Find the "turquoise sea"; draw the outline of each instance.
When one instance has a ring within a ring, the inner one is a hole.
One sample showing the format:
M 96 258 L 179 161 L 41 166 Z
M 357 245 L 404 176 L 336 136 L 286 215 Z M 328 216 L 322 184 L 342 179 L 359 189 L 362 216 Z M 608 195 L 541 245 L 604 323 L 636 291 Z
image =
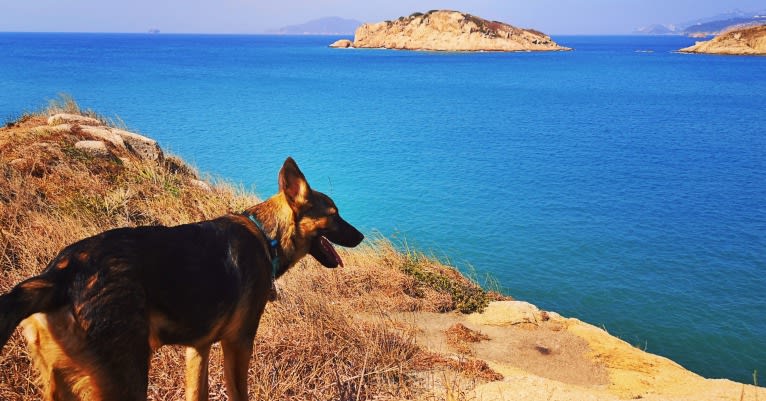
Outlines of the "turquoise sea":
M 277 190 L 276 174 L 286 155 L 294 156 L 314 187 L 334 196 L 347 220 L 369 233 L 377 232 L 451 261 L 480 280 L 491 274 L 502 291 L 550 310 L 595 324 L 639 347 L 671 358 L 706 377 L 727 377 L 752 384 L 753 371 L 766 372 L 766 57 L 685 55 L 672 52 L 695 41 L 684 37 L 554 37 L 559 43 L 577 50 L 563 53 L 449 53 L 328 49 L 333 37 L 1 33 L 0 38 L 0 118 L 6 120 L 42 107 L 61 92 L 73 96 L 83 107 L 124 120 L 129 127 L 159 140 L 161 145 L 213 175 L 237 182 L 265 197 Z

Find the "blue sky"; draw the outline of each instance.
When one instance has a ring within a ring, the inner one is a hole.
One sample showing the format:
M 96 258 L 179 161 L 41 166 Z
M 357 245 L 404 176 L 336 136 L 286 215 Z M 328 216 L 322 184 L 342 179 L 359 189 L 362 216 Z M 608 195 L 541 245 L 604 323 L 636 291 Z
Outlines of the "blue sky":
M 145 32 L 152 28 L 171 33 L 261 33 L 269 29 L 300 23 L 326 16 L 336 16 L 370 22 L 392 19 L 418 11 L 434 9 L 452 9 L 471 13 L 484 18 L 502 21 L 521 27 L 538 29 L 550 34 L 610 34 L 630 33 L 634 28 L 655 23 L 678 23 L 739 9 L 753 11 L 766 9 L 766 0 L 725 0 L 717 1 L 683 0 L 399 0 L 277 0 L 127 0 L 121 1 L 97 0 L 0 0 L 0 31 L 109 32 Z

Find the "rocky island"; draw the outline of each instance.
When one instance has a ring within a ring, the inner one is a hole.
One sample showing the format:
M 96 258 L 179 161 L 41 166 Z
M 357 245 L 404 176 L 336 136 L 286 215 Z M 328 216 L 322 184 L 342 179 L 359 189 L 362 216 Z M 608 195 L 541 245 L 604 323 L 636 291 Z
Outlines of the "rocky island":
M 425 14 L 417 12 L 407 17 L 401 17 L 396 20 L 362 25 L 356 29 L 354 41 L 342 40 L 332 44 L 332 47 L 378 48 L 410 50 L 446 51 L 564 51 L 572 49 L 560 46 L 547 35 L 535 30 L 518 28 L 502 22 L 487 20 L 470 14 L 446 10 L 432 10 Z
M 681 52 L 690 53 L 724 54 L 733 55 L 766 55 L 766 25 L 761 25 L 736 29 L 725 32 L 708 41 L 697 42 L 695 45 L 678 50 Z

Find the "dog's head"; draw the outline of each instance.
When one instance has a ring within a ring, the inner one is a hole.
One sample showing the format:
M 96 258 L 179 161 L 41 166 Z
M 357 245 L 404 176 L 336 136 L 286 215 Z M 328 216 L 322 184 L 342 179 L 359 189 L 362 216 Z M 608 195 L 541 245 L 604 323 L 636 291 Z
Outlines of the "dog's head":
M 332 243 L 346 247 L 355 247 L 364 239 L 364 235 L 351 225 L 341 218 L 337 208 L 331 198 L 320 192 L 312 190 L 293 158 L 288 157 L 279 173 L 279 187 L 294 214 L 296 229 L 296 235 L 302 245 L 306 247 L 305 251 L 326 267 L 333 268 L 343 264 L 342 260 L 333 247 Z

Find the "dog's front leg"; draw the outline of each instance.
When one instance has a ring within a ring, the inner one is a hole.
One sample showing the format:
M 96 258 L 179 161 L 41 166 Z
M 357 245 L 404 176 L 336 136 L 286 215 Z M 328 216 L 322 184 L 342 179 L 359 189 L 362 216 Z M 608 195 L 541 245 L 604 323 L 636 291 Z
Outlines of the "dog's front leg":
M 185 388 L 186 401 L 208 401 L 209 394 L 208 383 L 208 363 L 210 344 L 199 348 L 188 347 L 186 350 L 186 372 L 185 376 L 186 382 L 186 390 Z
M 221 342 L 224 356 L 224 368 L 225 382 L 228 395 L 230 401 L 248 401 L 248 392 L 247 377 L 249 364 L 253 349 L 254 337 L 245 339 L 239 339 L 232 341 L 224 340 Z

